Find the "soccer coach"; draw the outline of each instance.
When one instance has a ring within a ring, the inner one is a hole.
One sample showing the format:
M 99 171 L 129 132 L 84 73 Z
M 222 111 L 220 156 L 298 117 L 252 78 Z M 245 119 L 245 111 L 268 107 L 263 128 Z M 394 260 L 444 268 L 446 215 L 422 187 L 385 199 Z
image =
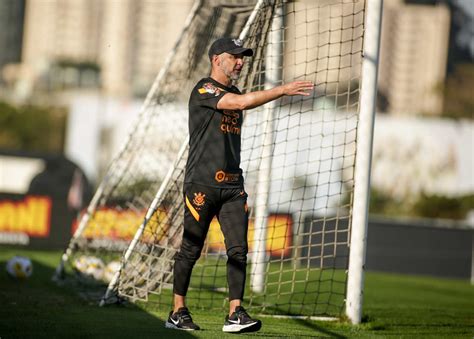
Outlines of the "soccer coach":
M 175 258 L 173 287 L 174 299 L 174 306 L 165 325 L 168 328 L 187 330 L 198 330 L 199 326 L 194 323 L 186 306 L 185 299 L 194 265 L 200 256 L 209 227 L 213 217 L 217 217 L 224 236 L 227 255 L 227 280 L 229 288 L 229 313 L 225 318 L 223 331 L 236 333 L 258 331 L 261 327 L 261 321 L 250 317 L 241 304 L 243 299 L 246 276 L 248 245 L 247 241 L 248 221 L 247 195 L 244 189 L 244 179 L 240 167 L 241 131 L 243 120 L 243 110 L 254 108 L 284 96 L 304 95 L 308 97 L 314 86 L 310 81 L 296 81 L 267 90 L 251 92 L 243 94 L 232 83 L 238 79 L 244 64 L 244 57 L 253 57 L 253 49 L 244 47 L 241 40 L 229 38 L 220 38 L 213 42 L 208 53 L 211 64 L 211 76 L 201 79 L 192 90 L 189 101 L 189 153 L 185 170 L 184 191 L 184 200 L 185 208 L 183 237 L 181 247 Z

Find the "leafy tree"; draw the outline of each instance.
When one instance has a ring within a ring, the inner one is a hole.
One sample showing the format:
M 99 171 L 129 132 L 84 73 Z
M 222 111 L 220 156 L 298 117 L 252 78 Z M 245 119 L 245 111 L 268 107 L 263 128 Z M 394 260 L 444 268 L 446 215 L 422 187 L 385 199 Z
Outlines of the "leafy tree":
M 49 107 L 47 108 L 33 105 L 29 105 L 16 107 L 4 102 L 0 102 L 0 148 L 12 150 L 37 151 L 39 152 L 62 153 L 63 149 L 64 141 L 66 118 L 66 112 L 64 109 Z
M 474 87 L 474 64 L 470 63 L 465 63 L 456 65 L 453 72 L 447 77 L 444 87 L 444 104 L 443 115 L 447 117 L 456 118 L 461 118 L 474 119 L 474 97 L 473 93 Z

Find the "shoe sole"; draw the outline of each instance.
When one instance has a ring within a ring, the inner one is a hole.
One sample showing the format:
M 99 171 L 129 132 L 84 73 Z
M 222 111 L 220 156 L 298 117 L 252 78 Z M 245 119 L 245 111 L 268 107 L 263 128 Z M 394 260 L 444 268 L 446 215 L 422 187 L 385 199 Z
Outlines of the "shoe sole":
M 172 323 L 168 322 L 165 323 L 165 328 L 177 330 L 186 331 L 194 331 L 199 329 L 184 328 L 181 328 L 177 326 Z
M 258 321 L 253 323 L 244 325 L 238 324 L 236 324 L 224 325 L 222 329 L 223 332 L 232 333 L 242 333 L 247 332 L 245 333 L 251 332 L 255 332 L 260 330 L 262 325 L 261 321 Z

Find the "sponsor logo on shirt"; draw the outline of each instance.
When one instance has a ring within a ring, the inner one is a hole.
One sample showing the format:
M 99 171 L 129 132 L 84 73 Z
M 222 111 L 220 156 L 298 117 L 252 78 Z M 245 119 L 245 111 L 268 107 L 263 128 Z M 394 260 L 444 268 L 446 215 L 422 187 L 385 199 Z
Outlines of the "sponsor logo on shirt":
M 214 84 L 210 83 L 205 83 L 204 82 L 203 87 L 199 88 L 198 91 L 200 94 L 204 94 L 207 93 L 212 94 L 216 96 L 219 96 L 222 91 L 224 91 L 223 89 L 216 87 Z
M 240 178 L 240 174 L 238 173 L 227 173 L 222 170 L 218 170 L 215 175 L 215 179 L 218 183 L 227 182 L 238 182 Z
M 239 126 L 239 121 L 240 113 L 237 112 L 232 110 L 224 110 L 222 115 L 220 128 L 221 130 L 224 134 L 228 133 L 233 134 L 240 135 L 241 131 L 240 124 Z

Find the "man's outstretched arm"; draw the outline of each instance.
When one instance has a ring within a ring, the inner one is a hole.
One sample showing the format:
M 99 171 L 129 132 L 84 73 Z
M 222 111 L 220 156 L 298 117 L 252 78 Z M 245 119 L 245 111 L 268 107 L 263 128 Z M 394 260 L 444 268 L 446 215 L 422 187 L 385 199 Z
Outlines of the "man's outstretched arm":
M 217 105 L 217 109 L 238 110 L 242 110 L 251 109 L 257 107 L 284 96 L 291 96 L 298 95 L 309 96 L 314 87 L 313 83 L 309 81 L 296 81 L 289 83 L 272 88 L 273 89 L 252 92 L 240 95 L 231 93 L 225 94 L 219 101 Z

